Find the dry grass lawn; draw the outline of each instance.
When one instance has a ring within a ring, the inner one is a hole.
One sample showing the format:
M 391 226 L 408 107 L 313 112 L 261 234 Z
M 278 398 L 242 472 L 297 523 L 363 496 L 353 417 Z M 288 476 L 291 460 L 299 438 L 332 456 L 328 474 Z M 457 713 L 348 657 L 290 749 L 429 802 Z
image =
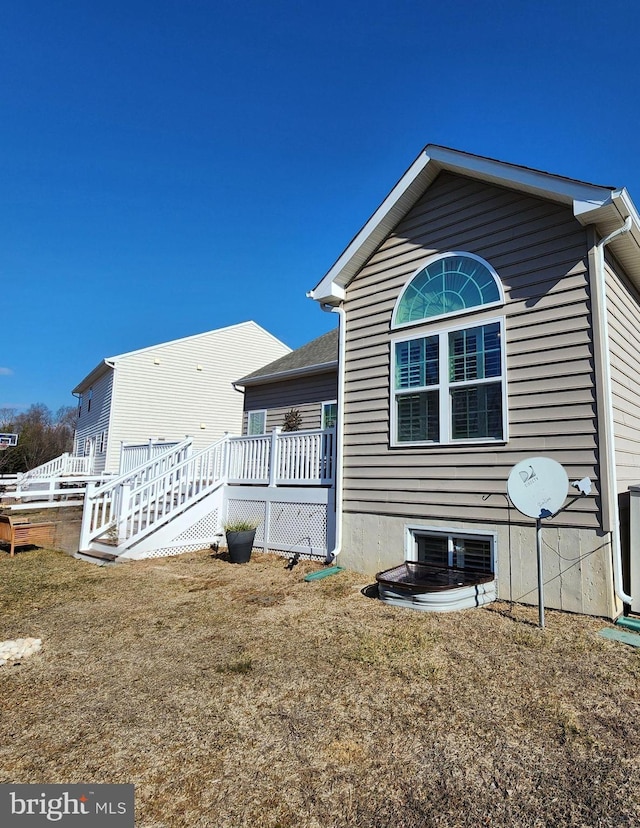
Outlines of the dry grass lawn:
M 391 608 L 362 594 L 366 580 L 349 572 L 306 584 L 302 576 L 319 565 L 305 562 L 288 571 L 282 558 L 256 555 L 248 566 L 233 566 L 208 551 L 99 569 L 57 552 L 38 550 L 0 556 L 1 612 L 0 639 L 41 636 L 43 650 L 16 666 L 0 668 L 0 782 L 135 783 L 137 824 L 140 828 L 220 826 L 272 828 L 408 828 L 428 826 L 640 826 L 639 651 L 596 636 L 606 621 L 547 611 L 547 631 L 536 629 L 537 610 L 500 604 L 458 614 L 436 615 Z

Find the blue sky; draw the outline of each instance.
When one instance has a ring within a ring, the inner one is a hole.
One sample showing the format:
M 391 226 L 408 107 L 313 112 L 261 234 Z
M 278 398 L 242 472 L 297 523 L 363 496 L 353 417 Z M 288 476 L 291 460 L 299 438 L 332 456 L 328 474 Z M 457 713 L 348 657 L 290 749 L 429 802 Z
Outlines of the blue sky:
M 74 403 L 70 390 L 104 357 L 252 318 L 294 348 L 332 328 L 334 320 L 304 295 L 317 283 L 426 143 L 437 143 L 602 184 L 627 187 L 640 205 L 640 117 L 635 80 L 640 64 L 640 6 L 631 0 L 531 2 L 333 1 L 105 0 L 101 3 L 23 0 L 0 9 L 0 270 L 5 308 L 0 331 L 0 408 L 43 402 L 53 409 Z

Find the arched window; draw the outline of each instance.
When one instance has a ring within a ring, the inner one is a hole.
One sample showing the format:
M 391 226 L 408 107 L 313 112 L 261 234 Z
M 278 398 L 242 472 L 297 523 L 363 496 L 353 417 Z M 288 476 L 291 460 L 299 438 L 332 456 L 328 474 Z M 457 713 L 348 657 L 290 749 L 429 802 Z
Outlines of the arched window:
M 396 446 L 485 441 L 505 441 L 507 437 L 504 317 L 441 327 L 430 323 L 438 320 L 504 304 L 504 297 L 500 279 L 489 264 L 473 254 L 454 252 L 440 255 L 423 265 L 407 284 L 399 297 L 393 316 L 392 327 L 414 326 L 412 332 L 395 336 L 392 342 L 392 374 L 391 378 L 392 420 L 391 444 Z
M 394 313 L 393 326 L 401 326 L 452 314 L 460 313 L 478 307 L 483 307 L 501 304 L 503 299 L 500 281 L 494 270 L 481 258 L 469 253 L 451 252 L 440 255 L 424 266 L 414 275 L 401 294 Z

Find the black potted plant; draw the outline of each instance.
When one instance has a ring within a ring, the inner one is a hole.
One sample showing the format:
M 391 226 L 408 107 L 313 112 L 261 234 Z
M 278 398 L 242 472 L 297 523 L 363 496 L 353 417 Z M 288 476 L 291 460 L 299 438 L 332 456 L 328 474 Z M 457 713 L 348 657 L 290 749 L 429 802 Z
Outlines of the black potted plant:
M 224 528 L 226 536 L 228 552 L 232 563 L 247 563 L 250 559 L 257 527 L 257 522 L 244 520 L 235 520 L 224 523 Z

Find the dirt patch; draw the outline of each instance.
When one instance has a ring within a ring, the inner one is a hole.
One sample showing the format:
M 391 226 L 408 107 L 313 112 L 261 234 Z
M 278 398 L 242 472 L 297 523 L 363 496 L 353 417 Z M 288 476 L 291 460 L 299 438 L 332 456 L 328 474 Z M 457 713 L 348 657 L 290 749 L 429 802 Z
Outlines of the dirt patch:
M 0 638 L 42 637 L 42 650 L 18 666 L 0 668 L 0 782 L 128 782 L 136 785 L 136 825 L 146 828 L 219 827 L 302 828 L 465 826 L 631 826 L 640 824 L 638 733 L 640 656 L 636 650 L 596 636 L 606 622 L 548 611 L 546 631 L 536 629 L 536 609 L 499 604 L 458 614 L 434 615 L 390 607 L 365 596 L 362 578 L 347 572 L 307 584 L 302 577 L 318 565 L 306 561 L 289 572 L 283 559 L 255 554 L 247 566 L 234 566 L 208 552 L 99 568 L 59 553 L 36 550 L 0 559 Z
M 42 522 L 55 522 L 54 548 L 72 555 L 78 551 L 82 516 L 82 507 L 57 507 L 49 508 L 6 511 L 13 517 L 27 518 L 31 523 Z

